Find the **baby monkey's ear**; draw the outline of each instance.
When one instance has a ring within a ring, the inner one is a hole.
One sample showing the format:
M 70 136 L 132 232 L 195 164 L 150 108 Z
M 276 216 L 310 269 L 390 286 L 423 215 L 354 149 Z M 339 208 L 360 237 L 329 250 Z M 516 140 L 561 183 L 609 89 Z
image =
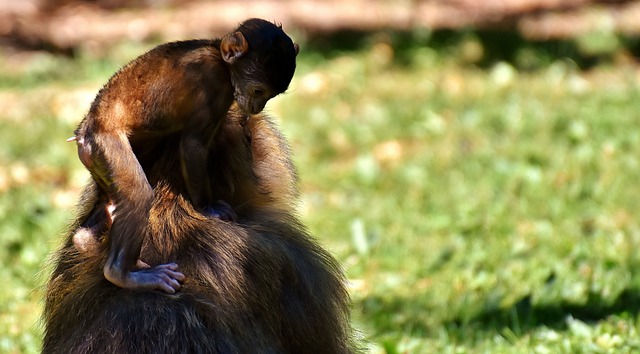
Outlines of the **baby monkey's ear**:
M 245 38 L 241 32 L 235 32 L 225 36 L 222 40 L 220 48 L 223 60 L 229 64 L 233 64 L 236 60 L 246 54 L 248 50 L 248 43 Z
M 300 48 L 298 44 L 296 43 L 293 44 L 296 56 L 299 54 Z

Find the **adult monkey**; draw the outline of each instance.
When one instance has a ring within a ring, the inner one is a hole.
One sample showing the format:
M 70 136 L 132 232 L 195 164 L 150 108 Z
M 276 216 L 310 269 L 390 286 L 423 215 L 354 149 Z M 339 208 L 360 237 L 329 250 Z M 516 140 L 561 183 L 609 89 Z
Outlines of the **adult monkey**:
M 159 264 L 175 260 L 187 276 L 180 291 L 174 294 L 151 290 L 133 290 L 117 287 L 102 276 L 102 266 L 109 254 L 108 231 L 102 232 L 95 243 L 79 250 L 73 239 L 78 227 L 98 209 L 106 207 L 105 201 L 101 200 L 95 182 L 85 189 L 79 208 L 79 214 L 55 260 L 55 268 L 47 289 L 44 323 L 43 353 L 349 353 L 355 351 L 348 321 L 348 297 L 340 268 L 332 257 L 316 244 L 295 216 L 294 205 L 297 199 L 296 174 L 291 162 L 288 148 L 275 126 L 263 115 L 248 117 L 235 108 L 230 111 L 210 149 L 208 171 L 215 197 L 226 200 L 237 212 L 237 223 L 204 217 L 189 201 L 186 182 L 180 171 L 180 154 L 174 147 L 180 138 L 179 134 L 170 135 L 153 151 L 162 157 L 148 166 L 147 174 L 154 191 L 148 234 L 143 243 L 140 259 L 147 264 Z
M 158 157 L 157 147 L 164 144 L 168 136 L 179 134 L 179 139 L 172 141 L 180 152 L 180 164 L 174 168 L 182 172 L 185 188 L 191 202 L 201 214 L 233 220 L 235 216 L 225 202 L 217 202 L 206 169 L 208 154 L 218 154 L 209 148 L 235 99 L 242 112 L 253 114 L 260 112 L 268 100 L 286 90 L 295 70 L 295 59 L 299 49 L 280 27 L 262 19 L 250 19 L 241 24 L 236 30 L 220 39 L 177 42 L 160 45 L 119 70 L 100 91 L 72 140 L 77 141 L 80 160 L 87 167 L 97 184 L 99 197 L 106 206 L 87 219 L 89 233 L 104 230 L 102 221 L 110 220 L 109 255 L 104 264 L 104 277 L 120 287 L 134 290 L 156 289 L 175 294 L 184 278 L 175 263 L 164 263 L 141 268 L 137 264 L 148 226 L 149 213 L 155 196 L 146 172 Z M 215 172 L 215 176 L 220 177 L 226 172 Z

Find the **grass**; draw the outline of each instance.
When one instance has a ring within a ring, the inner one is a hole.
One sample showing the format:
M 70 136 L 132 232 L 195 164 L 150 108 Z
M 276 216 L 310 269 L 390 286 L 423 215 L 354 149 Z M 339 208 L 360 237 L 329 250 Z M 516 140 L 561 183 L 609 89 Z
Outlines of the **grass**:
M 640 351 L 640 255 L 640 226 L 635 208 L 640 197 L 637 178 L 640 174 L 640 132 L 635 121 L 640 108 L 640 69 L 622 59 L 581 69 L 581 61 L 539 51 L 539 47 L 523 47 L 507 62 L 491 56 L 484 43 L 469 34 L 452 43 L 438 44 L 430 36 L 418 35 L 410 40 L 389 35 L 358 36 L 358 46 L 313 42 L 301 53 L 298 70 L 288 93 L 268 104 L 267 110 L 279 120 L 292 145 L 301 178 L 302 198 L 300 213 L 318 239 L 340 259 L 350 280 L 355 323 L 372 353 L 631 353 Z M 46 255 L 56 248 L 86 175 L 76 156 L 75 147 L 64 142 L 84 113 L 101 84 L 121 65 L 149 47 L 123 43 L 101 59 L 82 54 L 74 60 L 41 53 L 23 58 L 0 54 L 0 241 L 1 276 L 6 283 L 0 290 L 0 353 L 38 352 L 42 332 L 37 320 L 42 308 L 42 287 L 46 279 Z

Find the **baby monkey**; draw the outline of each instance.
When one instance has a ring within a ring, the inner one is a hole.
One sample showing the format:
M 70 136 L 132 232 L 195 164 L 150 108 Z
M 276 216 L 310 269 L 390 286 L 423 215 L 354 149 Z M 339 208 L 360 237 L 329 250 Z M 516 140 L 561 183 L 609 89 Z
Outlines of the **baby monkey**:
M 175 263 L 162 264 L 146 268 L 136 267 L 146 232 L 154 193 L 145 173 L 145 166 L 160 158 L 153 150 L 165 137 L 180 133 L 179 148 L 181 160 L 181 169 L 190 201 L 196 209 L 208 216 L 232 221 L 236 216 L 226 203 L 214 200 L 207 171 L 208 151 L 233 102 L 246 114 L 255 114 L 262 111 L 267 101 L 286 90 L 294 74 L 299 47 L 284 32 L 280 26 L 261 19 L 248 19 L 232 32 L 220 39 L 173 42 L 158 46 L 120 69 L 99 92 L 87 114 L 69 141 L 77 141 L 79 159 L 89 171 L 107 205 L 107 210 L 96 210 L 82 226 L 78 235 L 79 240 L 110 226 L 108 242 L 109 255 L 104 268 L 105 279 L 120 287 L 130 289 L 156 289 L 175 294 L 185 277 L 178 271 Z

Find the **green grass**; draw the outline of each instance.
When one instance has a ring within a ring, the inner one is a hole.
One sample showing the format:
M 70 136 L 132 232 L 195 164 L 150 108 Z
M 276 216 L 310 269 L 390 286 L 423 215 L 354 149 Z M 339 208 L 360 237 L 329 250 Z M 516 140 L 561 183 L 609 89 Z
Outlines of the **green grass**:
M 299 211 L 318 239 L 340 259 L 350 280 L 354 320 L 372 353 L 629 353 L 640 351 L 640 225 L 635 207 L 640 199 L 640 133 L 636 121 L 640 111 L 639 68 L 626 64 L 601 64 L 583 72 L 573 60 L 524 49 L 514 57 L 546 58 L 534 67 L 491 60 L 476 67 L 468 61 L 477 61 L 478 42 L 471 37 L 452 45 L 427 47 L 428 36 L 412 43 L 385 36 L 371 36 L 355 46 L 326 51 L 327 44 L 302 51 L 298 70 L 288 93 L 270 102 L 266 110 L 277 117 L 292 146 L 300 173 L 303 198 Z M 117 47 L 105 58 L 80 57 L 73 60 L 42 54 L 19 61 L 0 55 L 0 217 L 0 275 L 6 284 L 0 290 L 0 353 L 38 352 L 42 333 L 37 321 L 42 305 L 42 286 L 46 279 L 46 257 L 56 246 L 87 174 L 77 160 L 74 146 L 64 141 L 82 117 L 96 91 L 119 66 L 147 48 L 128 44 Z

